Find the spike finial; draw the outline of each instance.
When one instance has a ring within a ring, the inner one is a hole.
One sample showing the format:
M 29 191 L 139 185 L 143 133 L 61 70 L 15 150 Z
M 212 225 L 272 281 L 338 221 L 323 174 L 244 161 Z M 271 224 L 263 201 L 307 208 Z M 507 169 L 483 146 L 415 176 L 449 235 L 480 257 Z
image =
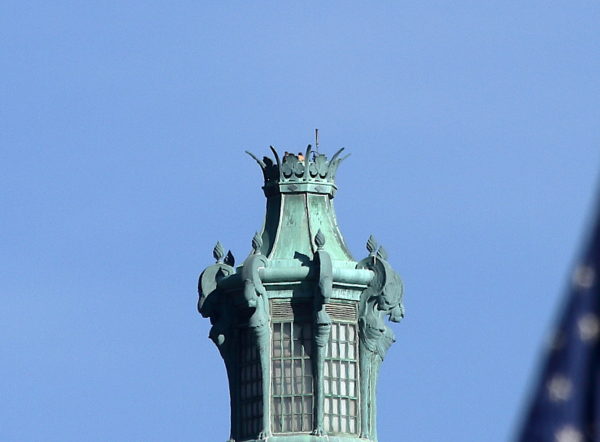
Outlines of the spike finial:
M 315 243 L 318 249 L 322 249 L 324 245 L 326 240 L 324 235 L 321 230 L 320 228 L 315 236 Z
M 215 258 L 216 262 L 220 262 L 223 257 L 225 253 L 223 247 L 219 241 L 218 240 L 213 250 L 213 257 Z
M 377 251 L 377 256 L 378 258 L 383 260 L 387 260 L 388 256 L 386 249 L 382 246 L 381 245 Z
M 261 235 L 257 232 L 256 232 L 252 240 L 252 243 L 253 253 L 258 253 L 258 252 L 262 246 L 263 242 Z
M 235 265 L 235 259 L 233 254 L 230 249 L 224 259 L 224 263 L 232 267 Z
M 366 242 L 366 247 L 369 252 L 369 256 L 374 256 L 378 246 L 378 244 L 374 236 L 371 234 L 368 239 L 367 244 Z

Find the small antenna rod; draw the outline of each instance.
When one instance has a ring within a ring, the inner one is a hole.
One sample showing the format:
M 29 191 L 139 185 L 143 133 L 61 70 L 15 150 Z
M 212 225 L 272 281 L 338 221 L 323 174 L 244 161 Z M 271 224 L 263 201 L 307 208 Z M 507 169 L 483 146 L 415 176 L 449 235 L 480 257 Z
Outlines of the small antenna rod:
M 315 129 L 315 141 L 316 153 L 320 152 L 319 151 L 319 142 L 318 133 L 318 129 Z

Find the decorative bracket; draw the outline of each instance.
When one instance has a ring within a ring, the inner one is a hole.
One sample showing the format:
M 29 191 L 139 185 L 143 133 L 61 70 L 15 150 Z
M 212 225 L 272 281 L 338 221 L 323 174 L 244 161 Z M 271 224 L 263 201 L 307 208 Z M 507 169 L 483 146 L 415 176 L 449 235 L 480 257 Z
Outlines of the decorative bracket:
M 260 278 L 259 269 L 267 267 L 268 259 L 260 251 L 263 242 L 261 237 L 257 231 L 252 240 L 252 253 L 245 259 L 241 272 L 243 284 L 243 296 L 245 304 L 252 312 L 248 320 L 248 327 L 257 349 L 259 357 L 262 377 L 262 404 L 263 416 L 258 439 L 266 439 L 271 435 L 270 428 L 270 391 L 271 387 L 270 378 L 271 365 L 270 360 L 270 327 L 269 304 L 266 290 Z
M 203 271 L 200 276 L 198 286 L 199 293 L 198 310 L 203 317 L 209 317 L 212 325 L 208 336 L 216 345 L 225 363 L 228 379 L 230 395 L 231 413 L 230 440 L 234 439 L 235 424 L 237 417 L 236 401 L 237 381 L 235 374 L 235 337 L 233 331 L 235 313 L 231 301 L 218 287 L 220 281 L 235 272 L 234 266 L 235 260 L 230 250 L 223 261 L 224 249 L 218 241 L 212 253 L 217 262 Z
M 330 316 L 325 309 L 325 304 L 329 302 L 331 298 L 333 289 L 333 270 L 331 257 L 323 248 L 326 239 L 320 229 L 319 229 L 315 237 L 315 243 L 317 247 L 314 259 L 318 269 L 318 279 L 316 291 L 314 298 L 314 331 L 313 362 L 313 368 L 315 391 L 314 422 L 314 428 L 312 434 L 318 436 L 325 436 L 324 423 L 324 380 L 323 375 L 324 365 L 331 328 L 332 321 Z
M 366 406 L 361 412 L 361 437 L 377 440 L 376 427 L 376 403 L 375 390 L 380 366 L 389 348 L 395 341 L 395 337 L 390 327 L 386 325 L 384 319 L 386 315 L 392 322 L 399 322 L 404 316 L 404 310 L 402 302 L 403 287 L 399 276 L 387 261 L 388 255 L 383 246 L 378 247 L 376 239 L 371 235 L 367 243 L 367 249 L 370 255 L 358 263 L 356 268 L 365 268 L 374 272 L 374 276 L 369 285 L 362 293 L 359 308 L 360 371 L 360 384 L 361 396 Z

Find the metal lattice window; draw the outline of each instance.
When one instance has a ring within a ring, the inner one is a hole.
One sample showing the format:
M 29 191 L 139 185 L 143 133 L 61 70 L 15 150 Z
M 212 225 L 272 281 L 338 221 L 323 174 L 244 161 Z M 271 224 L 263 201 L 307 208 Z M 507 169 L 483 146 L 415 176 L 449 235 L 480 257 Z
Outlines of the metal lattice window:
M 272 389 L 273 393 L 272 420 L 274 433 L 293 432 L 307 432 L 312 430 L 313 424 L 313 381 L 311 361 L 312 327 L 310 323 L 282 322 L 273 324 L 272 373 Z
M 260 361 L 256 344 L 246 329 L 245 333 L 241 333 L 240 340 L 240 393 L 241 433 L 242 437 L 254 437 L 260 430 L 263 412 L 262 399 L 262 375 L 260 365 Z
M 356 434 L 358 430 L 358 385 L 357 344 L 356 328 L 355 324 L 333 323 L 324 368 L 324 394 L 325 398 L 324 409 L 324 423 L 325 431 L 333 433 L 345 433 Z

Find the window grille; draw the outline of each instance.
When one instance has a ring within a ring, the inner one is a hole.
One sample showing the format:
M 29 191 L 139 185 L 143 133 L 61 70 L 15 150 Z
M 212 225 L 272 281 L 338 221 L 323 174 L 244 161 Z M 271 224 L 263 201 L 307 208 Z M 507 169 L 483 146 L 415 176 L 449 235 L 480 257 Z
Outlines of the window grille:
M 255 437 L 261 428 L 263 411 L 262 402 L 262 375 L 258 351 L 256 344 L 247 329 L 244 333 L 240 333 L 240 395 L 241 431 L 242 437 Z
M 332 433 L 345 433 L 356 434 L 358 430 L 358 387 L 357 344 L 356 325 L 345 323 L 333 323 L 327 350 L 327 355 L 324 365 L 324 423 L 325 431 Z
M 272 420 L 274 433 L 295 432 L 308 432 L 312 430 L 313 424 L 313 381 L 311 361 L 312 327 L 311 323 L 285 322 L 273 323 L 272 374 L 272 395 L 273 399 Z

